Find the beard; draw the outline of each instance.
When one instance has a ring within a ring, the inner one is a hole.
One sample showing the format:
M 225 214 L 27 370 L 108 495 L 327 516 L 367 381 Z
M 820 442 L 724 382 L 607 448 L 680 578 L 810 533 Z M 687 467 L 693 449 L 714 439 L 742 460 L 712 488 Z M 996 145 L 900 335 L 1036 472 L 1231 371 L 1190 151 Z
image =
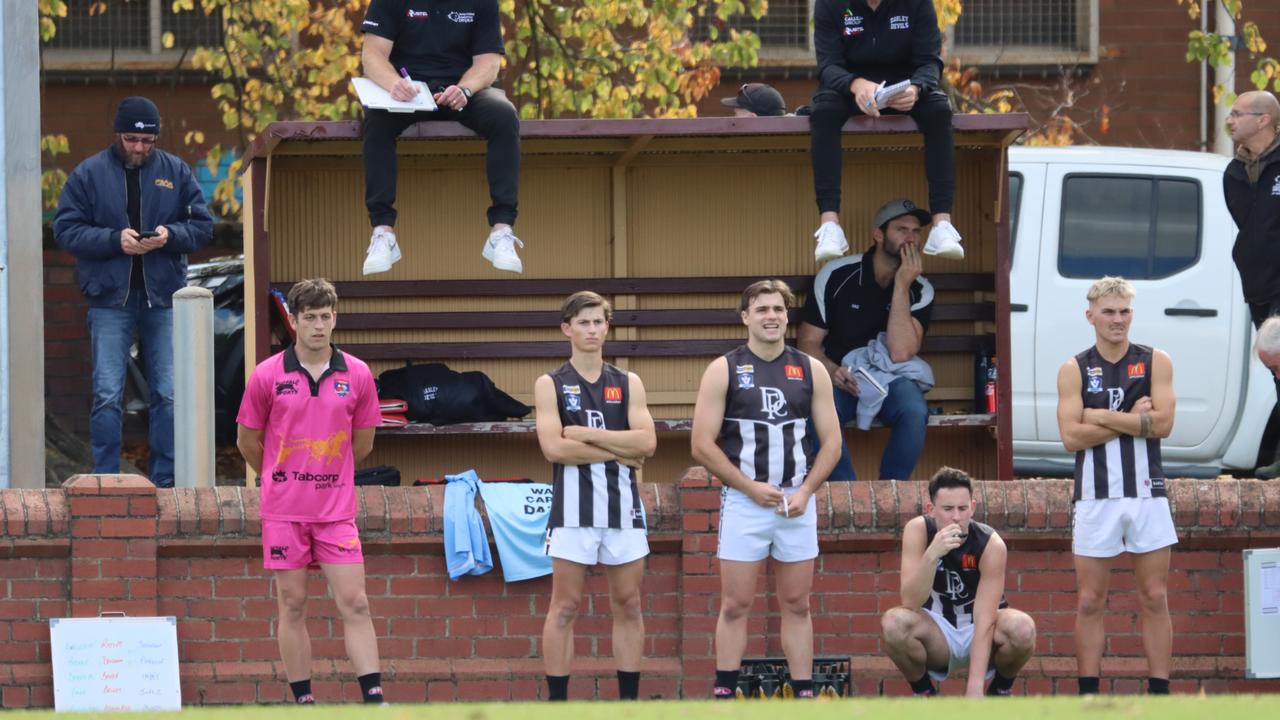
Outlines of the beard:
M 150 149 L 140 152 L 136 152 L 130 151 L 122 142 L 118 146 L 120 155 L 127 169 L 136 169 L 141 167 L 148 160 L 152 150 Z

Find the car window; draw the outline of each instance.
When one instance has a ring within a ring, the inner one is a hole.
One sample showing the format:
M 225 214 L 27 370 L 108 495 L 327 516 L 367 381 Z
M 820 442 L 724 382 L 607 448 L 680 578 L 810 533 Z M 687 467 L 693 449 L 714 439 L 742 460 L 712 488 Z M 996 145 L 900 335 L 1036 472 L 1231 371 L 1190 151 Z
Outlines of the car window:
M 1194 180 L 1148 176 L 1069 175 L 1064 181 L 1058 265 L 1062 277 L 1096 278 L 1106 275 L 1119 275 L 1129 279 L 1155 279 L 1169 276 L 1195 264 L 1199 257 L 1201 232 L 1201 186 Z
M 1023 185 L 1023 177 L 1021 173 L 1011 172 L 1008 179 L 1010 199 L 1009 212 L 1010 229 L 1009 233 L 1010 250 L 1009 255 L 1012 260 L 1017 238 L 1019 223 L 1021 198 Z

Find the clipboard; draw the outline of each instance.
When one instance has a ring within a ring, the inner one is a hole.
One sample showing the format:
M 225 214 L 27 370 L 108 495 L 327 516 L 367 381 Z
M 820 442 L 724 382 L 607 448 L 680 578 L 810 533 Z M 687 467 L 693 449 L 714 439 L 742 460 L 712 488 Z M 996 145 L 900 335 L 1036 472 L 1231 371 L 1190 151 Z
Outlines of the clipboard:
M 380 109 L 398 113 L 423 112 L 433 112 L 439 109 L 426 83 L 419 81 L 412 83 L 420 89 L 418 95 L 410 101 L 399 101 L 392 98 L 389 92 L 368 78 L 360 77 L 353 77 L 350 82 L 357 95 L 361 105 L 368 109 Z

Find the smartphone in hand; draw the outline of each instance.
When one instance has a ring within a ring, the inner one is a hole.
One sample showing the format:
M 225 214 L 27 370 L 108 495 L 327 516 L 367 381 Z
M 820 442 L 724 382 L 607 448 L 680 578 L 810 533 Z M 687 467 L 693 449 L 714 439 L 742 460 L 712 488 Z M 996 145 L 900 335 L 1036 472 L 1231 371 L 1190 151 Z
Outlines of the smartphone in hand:
M 142 231 L 137 233 L 137 239 L 145 239 L 157 237 L 159 233 L 155 231 Z

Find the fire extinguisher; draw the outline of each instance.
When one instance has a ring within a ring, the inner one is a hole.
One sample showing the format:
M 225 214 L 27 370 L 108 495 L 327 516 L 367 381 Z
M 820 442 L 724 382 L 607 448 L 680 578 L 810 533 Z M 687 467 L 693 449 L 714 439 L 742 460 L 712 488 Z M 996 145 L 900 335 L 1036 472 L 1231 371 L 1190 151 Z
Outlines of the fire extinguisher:
M 987 377 L 984 390 L 986 405 L 986 413 L 997 413 L 997 379 L 998 373 L 997 364 L 997 357 L 992 356 L 988 362 L 987 371 Z

